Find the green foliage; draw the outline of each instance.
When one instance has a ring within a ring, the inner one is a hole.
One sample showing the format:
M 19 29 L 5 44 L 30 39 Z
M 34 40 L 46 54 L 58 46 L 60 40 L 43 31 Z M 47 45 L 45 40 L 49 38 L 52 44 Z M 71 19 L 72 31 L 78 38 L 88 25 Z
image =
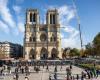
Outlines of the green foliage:
M 95 54 L 100 56 L 100 31 L 95 37 L 93 41 L 93 45 Z
M 80 51 L 76 48 L 74 48 L 70 50 L 70 54 L 71 58 L 73 56 L 80 56 Z
M 94 64 L 79 64 L 79 66 L 85 68 L 89 68 L 90 69 L 94 67 Z M 100 70 L 100 65 L 96 65 L 95 68 L 99 70 Z
M 92 55 L 93 57 L 94 53 L 93 49 L 94 50 L 93 48 L 93 44 L 92 43 L 88 43 L 85 47 L 86 47 L 85 53 L 88 57 L 88 55 Z
M 100 31 L 96 36 L 93 41 L 94 47 L 100 47 Z
M 88 57 L 88 55 L 95 56 L 100 56 L 100 31 L 94 38 L 92 42 L 93 43 L 89 43 L 85 46 L 86 48 L 84 55 L 85 53 Z

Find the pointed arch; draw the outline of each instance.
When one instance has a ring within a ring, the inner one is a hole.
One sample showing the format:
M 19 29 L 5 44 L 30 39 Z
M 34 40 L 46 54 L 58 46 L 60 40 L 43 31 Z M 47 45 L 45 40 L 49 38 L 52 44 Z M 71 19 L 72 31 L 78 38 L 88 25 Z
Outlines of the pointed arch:
M 47 49 L 43 47 L 41 50 L 40 54 L 40 58 L 43 59 L 47 59 L 48 57 L 48 53 Z
M 55 48 L 54 47 L 51 51 L 51 57 L 52 59 L 56 59 L 58 56 L 58 50 Z
M 30 50 L 29 57 L 31 59 L 36 59 L 36 52 L 33 48 Z

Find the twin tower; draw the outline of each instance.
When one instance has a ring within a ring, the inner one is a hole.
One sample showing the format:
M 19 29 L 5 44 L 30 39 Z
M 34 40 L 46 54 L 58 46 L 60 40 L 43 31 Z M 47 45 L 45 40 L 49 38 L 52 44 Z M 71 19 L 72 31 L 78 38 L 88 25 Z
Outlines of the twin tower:
M 34 59 L 38 60 L 43 59 L 41 60 L 48 59 L 53 59 L 62 58 L 61 47 L 61 42 L 60 29 L 59 18 L 58 20 L 59 16 L 57 9 L 51 9 L 47 11 L 46 16 L 46 24 L 40 24 L 40 20 L 39 11 L 36 9 L 28 9 L 26 13 L 26 22 L 25 27 L 24 42 L 24 55 L 25 59 Z

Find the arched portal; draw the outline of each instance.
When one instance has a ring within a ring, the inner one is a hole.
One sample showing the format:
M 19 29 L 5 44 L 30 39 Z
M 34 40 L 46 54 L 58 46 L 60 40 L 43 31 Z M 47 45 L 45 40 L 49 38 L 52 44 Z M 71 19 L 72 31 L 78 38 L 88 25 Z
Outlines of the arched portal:
M 29 54 L 29 58 L 32 59 L 36 59 L 36 53 L 34 49 L 31 49 Z
M 56 48 L 53 48 L 51 52 L 51 57 L 52 59 L 56 59 L 58 56 L 58 52 Z
M 40 57 L 42 59 L 47 59 L 48 57 L 48 52 L 46 48 L 42 48 L 41 50 Z

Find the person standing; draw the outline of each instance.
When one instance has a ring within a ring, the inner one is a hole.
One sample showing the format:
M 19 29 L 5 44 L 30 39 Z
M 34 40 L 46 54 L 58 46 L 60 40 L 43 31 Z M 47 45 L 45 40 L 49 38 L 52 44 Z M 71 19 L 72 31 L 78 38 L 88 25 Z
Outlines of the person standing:
M 48 64 L 46 70 L 49 71 L 49 69 Z
M 99 74 L 99 70 L 97 68 L 96 72 L 96 76 L 97 78 Z
M 16 75 L 16 80 L 20 79 L 19 78 L 18 72 Z
M 77 73 L 76 79 L 79 80 L 79 75 Z
M 57 73 L 54 74 L 54 79 L 57 80 Z

